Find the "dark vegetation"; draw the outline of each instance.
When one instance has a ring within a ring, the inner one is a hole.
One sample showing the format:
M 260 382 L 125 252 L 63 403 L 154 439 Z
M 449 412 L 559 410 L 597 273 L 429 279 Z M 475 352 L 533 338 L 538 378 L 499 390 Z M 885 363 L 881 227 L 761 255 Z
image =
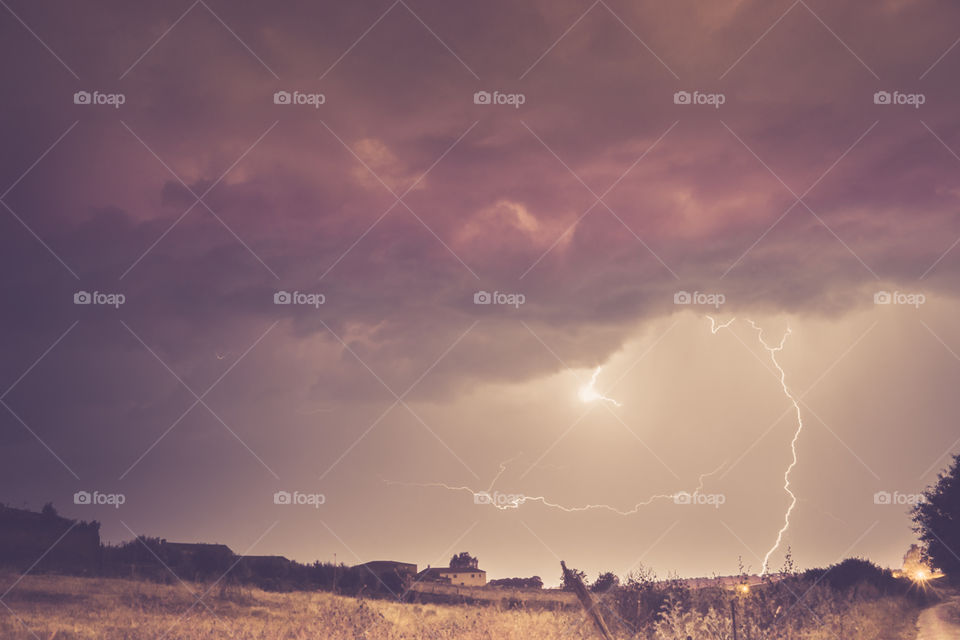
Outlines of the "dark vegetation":
M 740 575 L 740 582 L 732 588 L 721 586 L 690 589 L 684 581 L 676 579 L 657 580 L 651 571 L 643 570 L 629 574 L 621 584 L 612 573 L 602 573 L 590 588 L 598 596 L 606 622 L 620 634 L 654 638 L 692 637 L 732 638 L 732 620 L 735 613 L 740 637 L 755 638 L 782 638 L 801 637 L 811 629 L 827 629 L 838 638 L 871 637 L 883 632 L 882 626 L 901 623 L 909 626 L 916 611 L 934 599 L 933 595 L 906 579 L 894 578 L 891 572 L 862 559 L 852 558 L 826 568 L 794 572 L 789 557 L 785 568 L 776 574 L 765 576 L 759 584 L 747 585 L 747 574 Z
M 103 565 L 101 575 L 112 577 L 134 577 L 170 584 L 177 583 L 179 579 L 203 582 L 220 581 L 224 586 L 247 585 L 267 591 L 284 592 L 303 590 L 320 590 L 355 596 L 400 596 L 406 588 L 406 581 L 400 576 L 390 573 L 373 573 L 365 568 L 325 562 L 301 563 L 278 556 L 237 556 L 221 545 L 197 545 L 197 551 L 185 551 L 158 538 L 140 537 L 132 541 L 103 547 Z
M 931 565 L 940 570 L 955 584 L 960 583 L 960 562 L 956 550 L 960 549 L 960 455 L 955 455 L 949 469 L 938 474 L 938 481 L 924 492 L 924 500 L 913 508 L 914 531 L 918 534 L 923 544 L 923 557 Z
M 402 593 L 404 586 L 399 576 L 375 574 L 362 568 L 318 562 L 303 564 L 277 556 L 236 556 L 227 546 L 215 544 L 175 544 L 160 538 L 143 536 L 117 545 L 101 543 L 98 522 L 75 521 L 59 516 L 52 504 L 46 504 L 40 513 L 0 505 L 0 567 L 20 572 L 131 578 L 174 584 L 180 581 L 218 581 L 225 586 L 248 585 L 270 591 L 319 590 L 335 591 L 348 595 Z
M 541 589 L 543 585 L 542 579 L 538 576 L 534 576 L 527 578 L 519 578 L 519 577 L 499 579 L 490 580 L 488 584 L 495 587 L 521 589 Z

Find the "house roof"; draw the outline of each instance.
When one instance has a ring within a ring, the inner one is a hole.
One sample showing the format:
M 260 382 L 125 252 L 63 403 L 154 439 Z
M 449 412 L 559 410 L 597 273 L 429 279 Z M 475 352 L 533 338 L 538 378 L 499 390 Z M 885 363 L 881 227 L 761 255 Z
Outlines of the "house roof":
M 485 571 L 478 568 L 470 568 L 434 567 L 429 567 L 421 571 L 419 575 L 423 576 L 433 574 L 439 575 L 461 573 L 486 573 Z
M 226 545 L 214 543 L 190 543 L 164 542 L 164 545 L 177 550 L 189 552 L 206 551 L 212 551 L 234 555 L 233 551 Z
M 416 565 L 417 564 L 397 561 L 381 560 L 374 560 L 354 566 L 359 567 L 364 567 L 372 569 L 379 569 L 404 568 L 413 567 L 415 571 Z

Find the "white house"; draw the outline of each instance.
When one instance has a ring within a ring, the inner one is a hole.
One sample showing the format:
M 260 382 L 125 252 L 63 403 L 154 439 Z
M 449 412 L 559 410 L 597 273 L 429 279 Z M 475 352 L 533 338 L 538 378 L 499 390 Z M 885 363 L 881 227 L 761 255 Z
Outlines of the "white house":
M 476 567 L 441 567 L 433 568 L 429 567 L 418 574 L 417 581 L 429 581 L 446 583 L 458 586 L 484 586 L 486 583 L 486 572 Z

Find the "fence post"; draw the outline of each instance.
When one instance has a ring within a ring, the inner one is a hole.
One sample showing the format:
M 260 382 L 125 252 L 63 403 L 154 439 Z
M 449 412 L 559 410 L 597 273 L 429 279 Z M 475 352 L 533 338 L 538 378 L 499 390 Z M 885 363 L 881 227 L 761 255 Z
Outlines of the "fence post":
M 735 600 L 731 600 L 730 604 L 733 640 L 737 640 L 738 636 L 737 632 L 736 613 L 735 604 Z
M 564 561 L 561 560 L 561 565 L 565 581 L 572 586 L 574 592 L 597 629 L 606 640 L 612 640 L 612 636 L 600 612 L 596 606 L 596 602 L 587 590 L 581 579 L 572 571 L 567 568 Z

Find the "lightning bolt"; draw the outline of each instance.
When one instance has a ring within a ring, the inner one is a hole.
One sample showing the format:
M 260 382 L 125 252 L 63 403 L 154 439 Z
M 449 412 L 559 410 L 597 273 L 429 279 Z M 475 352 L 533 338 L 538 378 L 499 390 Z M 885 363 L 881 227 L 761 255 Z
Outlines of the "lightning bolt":
M 802 414 L 797 400 L 790 391 L 786 383 L 786 374 L 777 359 L 777 354 L 783 350 L 787 339 L 793 331 L 788 327 L 779 343 L 775 346 L 767 343 L 763 337 L 763 329 L 752 320 L 748 320 L 749 324 L 757 331 L 758 339 L 763 347 L 770 355 L 771 361 L 779 374 L 779 378 L 784 394 L 793 406 L 797 419 L 797 427 L 791 442 L 792 459 L 784 473 L 784 490 L 790 498 L 790 503 L 784 515 L 784 522 L 776 537 L 776 541 L 764 556 L 761 575 L 767 574 L 770 556 L 778 549 L 782 542 L 783 537 L 789 528 L 791 515 L 797 503 L 797 498 L 790 488 L 790 475 L 798 462 L 797 443 L 803 428 Z M 721 329 L 730 326 L 735 318 L 719 326 L 712 317 L 706 316 L 711 322 L 711 331 L 714 335 Z
M 785 372 L 779 363 L 776 356 L 783 349 L 787 339 L 791 333 L 789 326 L 777 346 L 771 346 L 763 338 L 763 329 L 750 319 L 751 326 L 757 331 L 759 340 L 762 345 L 770 354 L 771 360 L 780 375 L 780 382 L 784 393 L 793 406 L 797 417 L 797 428 L 791 442 L 792 459 L 784 473 L 784 490 L 790 496 L 791 502 L 784 516 L 784 523 L 778 534 L 775 542 L 765 555 L 763 562 L 762 576 L 768 572 L 768 564 L 770 556 L 778 549 L 782 541 L 783 536 L 790 526 L 790 517 L 797 503 L 797 498 L 790 488 L 790 474 L 798 462 L 797 450 L 796 445 L 803 428 L 803 423 L 799 403 L 791 393 L 786 383 L 786 376 Z
M 570 513 L 598 510 L 604 510 L 623 516 L 634 515 L 643 508 L 659 500 L 675 500 L 680 492 L 654 495 L 624 510 L 608 504 L 590 504 L 575 506 L 569 506 L 554 502 L 543 496 L 529 496 L 521 494 L 494 494 L 493 488 L 498 478 L 503 474 L 509 461 L 500 464 L 500 469 L 486 491 L 478 491 L 466 486 L 458 486 L 440 482 L 416 483 L 385 480 L 386 484 L 415 487 L 440 488 L 451 491 L 460 491 L 472 494 L 476 503 L 489 505 L 499 510 L 516 509 L 528 502 L 536 502 L 546 507 Z M 705 479 L 719 472 L 727 466 L 727 460 L 714 470 L 699 475 L 697 488 L 689 495 L 694 497 L 703 491 Z M 500 505 L 497 496 L 505 498 Z
M 727 328 L 737 319 L 733 318 L 725 323 L 721 324 L 717 324 L 717 323 L 713 317 L 708 315 L 709 316 L 705 316 L 710 320 L 711 324 L 711 333 L 715 335 L 718 331 L 722 329 Z
M 581 387 L 578 393 L 580 400 L 585 403 L 589 403 L 598 400 L 608 402 L 619 408 L 623 405 L 614 399 L 607 397 L 596 391 L 595 387 L 597 378 L 602 370 L 602 366 L 598 366 L 593 372 L 589 383 Z

